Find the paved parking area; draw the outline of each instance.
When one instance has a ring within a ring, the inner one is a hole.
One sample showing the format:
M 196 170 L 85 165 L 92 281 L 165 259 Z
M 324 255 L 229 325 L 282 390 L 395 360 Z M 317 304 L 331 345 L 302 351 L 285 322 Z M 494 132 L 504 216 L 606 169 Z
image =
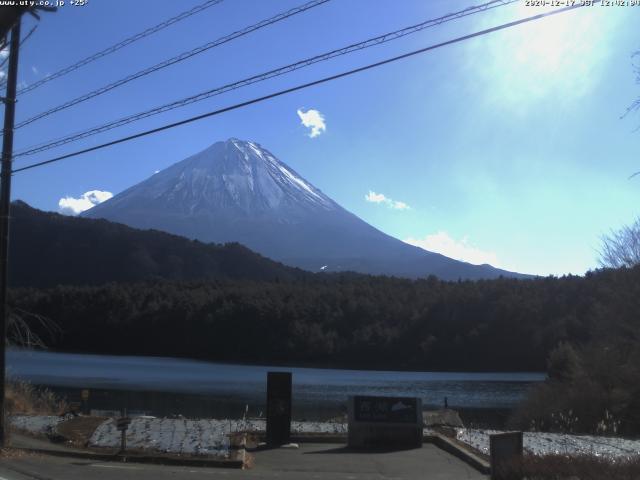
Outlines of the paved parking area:
M 485 479 L 486 477 L 459 459 L 431 444 L 425 444 L 419 449 L 379 452 L 362 452 L 350 450 L 339 444 L 302 444 L 300 449 L 278 449 L 255 452 L 256 464 L 254 470 L 258 475 L 279 472 L 281 478 L 374 479 L 414 480 L 421 479 L 447 480 L 452 479 Z M 269 475 L 263 478 L 274 478 Z
M 374 479 L 379 480 L 443 480 L 484 479 L 488 478 L 457 458 L 431 444 L 425 444 L 421 449 L 387 452 L 362 452 L 352 451 L 339 444 L 302 444 L 299 449 L 271 449 L 254 452 L 255 465 L 252 469 L 240 470 L 147 465 L 130 463 L 102 462 L 44 455 L 18 455 L 0 459 L 0 480 L 76 480 L 97 479 L 101 480 L 130 479 L 150 480 L 179 479 L 231 479 L 268 480 L 279 479 L 284 480 L 305 479 L 352 480 Z

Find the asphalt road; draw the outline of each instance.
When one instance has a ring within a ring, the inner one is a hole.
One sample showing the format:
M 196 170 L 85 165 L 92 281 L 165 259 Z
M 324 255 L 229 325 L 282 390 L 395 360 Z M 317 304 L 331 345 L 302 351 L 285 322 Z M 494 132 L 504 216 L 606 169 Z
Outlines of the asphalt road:
M 255 452 L 255 467 L 245 470 L 218 469 L 88 461 L 73 458 L 36 455 L 24 455 L 0 459 L 0 480 L 88 480 L 135 479 L 146 480 L 185 479 L 200 480 L 245 478 L 250 480 L 275 479 L 285 480 L 294 479 L 360 480 L 365 479 L 390 480 L 412 480 L 422 479 L 445 480 L 484 479 L 488 478 L 461 461 L 431 444 L 426 444 L 420 449 L 393 452 L 373 453 L 359 453 L 346 450 L 342 445 L 322 444 L 305 444 L 299 449 L 278 449 Z

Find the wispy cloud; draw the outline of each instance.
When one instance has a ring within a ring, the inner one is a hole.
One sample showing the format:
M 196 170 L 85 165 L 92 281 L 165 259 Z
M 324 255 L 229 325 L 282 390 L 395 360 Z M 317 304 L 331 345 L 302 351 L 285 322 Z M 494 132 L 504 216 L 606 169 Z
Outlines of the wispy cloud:
M 319 136 L 322 133 L 326 131 L 326 125 L 324 115 L 319 111 L 314 109 L 310 109 L 305 112 L 301 109 L 298 109 L 297 112 L 303 126 L 310 129 L 309 137 L 312 138 Z
M 410 209 L 410 206 L 404 202 L 400 201 L 394 200 L 388 197 L 381 193 L 377 193 L 370 190 L 368 194 L 365 196 L 365 200 L 369 202 L 379 204 L 383 204 L 393 209 L 400 210 L 406 210 Z
M 487 251 L 481 249 L 471 244 L 466 236 L 459 240 L 453 238 L 446 232 L 440 231 L 435 234 L 428 235 L 421 239 L 410 237 L 404 240 L 407 243 L 424 249 L 432 252 L 439 253 L 453 259 L 459 260 L 478 265 L 483 264 L 488 264 L 498 267 L 502 267 L 495 252 Z
M 410 209 L 409 205 L 404 202 L 400 201 L 393 201 L 393 208 L 399 210 L 405 210 Z
M 31 69 L 33 73 L 37 75 L 38 73 L 39 75 L 39 71 L 37 67 L 35 66 L 31 66 Z
M 78 198 L 68 196 L 60 199 L 58 203 L 60 213 L 67 215 L 77 215 L 113 197 L 112 193 L 107 191 L 93 190 L 84 193 Z

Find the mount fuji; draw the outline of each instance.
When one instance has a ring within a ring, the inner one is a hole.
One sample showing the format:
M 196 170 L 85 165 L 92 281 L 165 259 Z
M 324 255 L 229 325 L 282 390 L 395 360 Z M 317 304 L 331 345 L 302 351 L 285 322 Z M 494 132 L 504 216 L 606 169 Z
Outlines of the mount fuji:
M 259 144 L 233 138 L 223 142 L 218 142 L 203 151 L 173 165 L 83 213 L 85 217 L 106 219 L 142 229 L 156 229 L 207 242 L 238 242 L 263 255 L 286 264 L 312 271 L 353 271 L 372 274 L 382 274 L 414 278 L 433 275 L 443 279 L 476 279 L 502 276 L 521 277 L 527 276 L 498 269 L 488 265 L 472 265 L 409 245 L 378 230 L 343 208 Z

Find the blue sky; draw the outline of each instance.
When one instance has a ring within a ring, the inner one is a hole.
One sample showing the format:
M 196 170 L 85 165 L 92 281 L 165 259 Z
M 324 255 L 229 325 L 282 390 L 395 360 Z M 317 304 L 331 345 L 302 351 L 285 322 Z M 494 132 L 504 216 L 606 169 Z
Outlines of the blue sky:
M 581 274 L 596 267 L 601 235 L 632 221 L 638 214 L 640 178 L 627 179 L 640 168 L 640 117 L 635 114 L 620 118 L 640 93 L 635 80 L 632 55 L 640 46 L 637 29 L 640 19 L 640 7 L 590 7 L 449 46 L 419 56 L 176 129 L 15 175 L 12 195 L 40 209 L 58 211 L 61 199 L 76 198 L 93 190 L 116 193 L 219 140 L 236 137 L 260 143 L 343 206 L 389 235 L 464 260 L 540 275 Z M 327 3 L 16 131 L 16 150 L 93 126 L 364 39 L 449 13 L 481 2 L 449 0 L 333 0 Z M 19 98 L 16 117 L 19 121 L 141 69 L 305 2 L 301 1 L 228 0 Z M 89 0 L 85 7 L 64 6 L 56 14 L 43 14 L 39 27 L 22 49 L 19 78 L 25 85 L 202 2 Z M 16 167 L 225 106 L 538 12 L 522 2 L 450 23 L 132 124 L 71 145 L 15 161 Z M 22 31 L 27 32 L 36 21 L 26 17 Z

